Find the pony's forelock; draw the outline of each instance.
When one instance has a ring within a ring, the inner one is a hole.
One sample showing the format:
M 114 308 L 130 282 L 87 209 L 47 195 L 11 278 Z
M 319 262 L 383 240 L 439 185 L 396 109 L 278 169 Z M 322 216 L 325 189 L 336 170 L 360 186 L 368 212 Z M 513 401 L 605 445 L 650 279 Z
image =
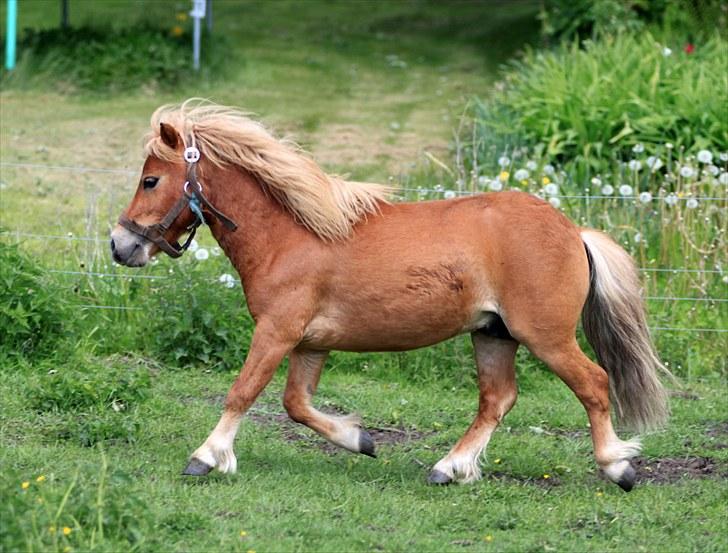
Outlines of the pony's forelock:
M 180 162 L 180 154 L 164 143 L 160 136 L 160 123 L 164 122 L 176 129 L 186 147 L 193 142 L 207 160 L 219 167 L 231 165 L 239 167 L 255 176 L 262 186 L 302 224 L 324 240 L 338 240 L 349 236 L 354 225 L 368 214 L 376 212 L 381 202 L 386 202 L 388 187 L 371 183 L 352 183 L 326 173 L 292 141 L 276 139 L 262 124 L 250 118 L 248 114 L 234 108 L 217 105 L 200 99 L 190 99 L 181 104 L 160 106 L 151 117 L 151 129 L 145 139 L 145 153 L 170 162 Z

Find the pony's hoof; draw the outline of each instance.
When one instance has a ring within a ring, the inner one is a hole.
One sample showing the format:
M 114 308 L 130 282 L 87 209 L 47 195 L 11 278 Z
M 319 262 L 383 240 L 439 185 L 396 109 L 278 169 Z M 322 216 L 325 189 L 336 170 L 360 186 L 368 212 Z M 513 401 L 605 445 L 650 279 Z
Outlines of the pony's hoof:
M 360 453 L 364 454 L 373 458 L 377 458 L 375 451 L 375 445 L 373 440 L 370 434 L 361 429 L 359 437 L 359 449 Z
M 211 471 L 213 467 L 203 462 L 198 459 L 193 457 L 189 462 L 182 474 L 192 476 L 205 476 Z
M 617 483 L 625 492 L 631 491 L 634 486 L 636 478 L 636 471 L 630 463 L 621 476 Z
M 438 470 L 432 470 L 427 479 L 428 484 L 439 485 L 446 485 L 452 483 L 452 478 L 442 472 Z

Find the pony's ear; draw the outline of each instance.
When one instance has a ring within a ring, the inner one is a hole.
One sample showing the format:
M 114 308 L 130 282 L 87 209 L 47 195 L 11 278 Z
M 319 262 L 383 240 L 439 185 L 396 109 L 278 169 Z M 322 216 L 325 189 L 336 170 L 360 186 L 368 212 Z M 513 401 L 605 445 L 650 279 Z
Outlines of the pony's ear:
M 171 149 L 176 150 L 181 141 L 178 133 L 174 127 L 161 121 L 160 126 L 160 136 L 164 144 L 171 148 Z

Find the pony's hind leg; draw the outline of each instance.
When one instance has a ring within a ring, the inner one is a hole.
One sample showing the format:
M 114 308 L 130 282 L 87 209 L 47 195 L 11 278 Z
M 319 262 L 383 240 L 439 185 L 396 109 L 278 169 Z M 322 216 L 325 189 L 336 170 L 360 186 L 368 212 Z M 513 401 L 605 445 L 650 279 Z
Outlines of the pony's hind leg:
M 428 482 L 434 484 L 447 484 L 455 480 L 465 483 L 479 479 L 481 475 L 479 463 L 481 455 L 487 445 L 494 430 L 516 401 L 517 391 L 515 376 L 515 356 L 519 343 L 506 335 L 495 335 L 480 330 L 471 334 L 478 371 L 479 391 L 479 410 L 473 422 L 465 434 L 444 458 L 435 465 L 428 478 Z
M 610 417 L 609 391 L 608 376 L 606 371 L 587 357 L 582 351 L 574 338 L 561 342 L 550 339 L 544 339 L 544 343 L 528 344 L 534 354 L 545 362 L 571 389 L 586 409 L 590 424 L 596 462 L 612 482 L 616 482 L 624 491 L 631 491 L 635 481 L 635 471 L 629 460 L 640 452 L 640 444 L 638 440 L 622 441 L 615 434 Z
M 360 419 L 355 416 L 334 416 L 325 414 L 314 408 L 311 404 L 311 399 L 317 387 L 322 369 L 329 352 L 296 349 L 289 354 L 289 368 L 288 379 L 284 395 L 284 406 L 292 420 L 305 425 L 311 428 L 332 443 L 353 452 L 375 457 L 374 443 L 370 435 L 362 429 Z

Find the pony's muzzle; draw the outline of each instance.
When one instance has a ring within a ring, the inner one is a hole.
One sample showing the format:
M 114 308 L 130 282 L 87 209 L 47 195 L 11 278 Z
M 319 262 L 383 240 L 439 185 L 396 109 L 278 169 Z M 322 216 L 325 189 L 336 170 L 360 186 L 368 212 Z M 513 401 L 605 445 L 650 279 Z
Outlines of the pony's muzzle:
M 119 264 L 131 267 L 140 267 L 145 265 L 149 259 L 149 245 L 144 243 L 142 239 L 122 227 L 118 226 L 111 232 L 110 246 L 113 260 Z

